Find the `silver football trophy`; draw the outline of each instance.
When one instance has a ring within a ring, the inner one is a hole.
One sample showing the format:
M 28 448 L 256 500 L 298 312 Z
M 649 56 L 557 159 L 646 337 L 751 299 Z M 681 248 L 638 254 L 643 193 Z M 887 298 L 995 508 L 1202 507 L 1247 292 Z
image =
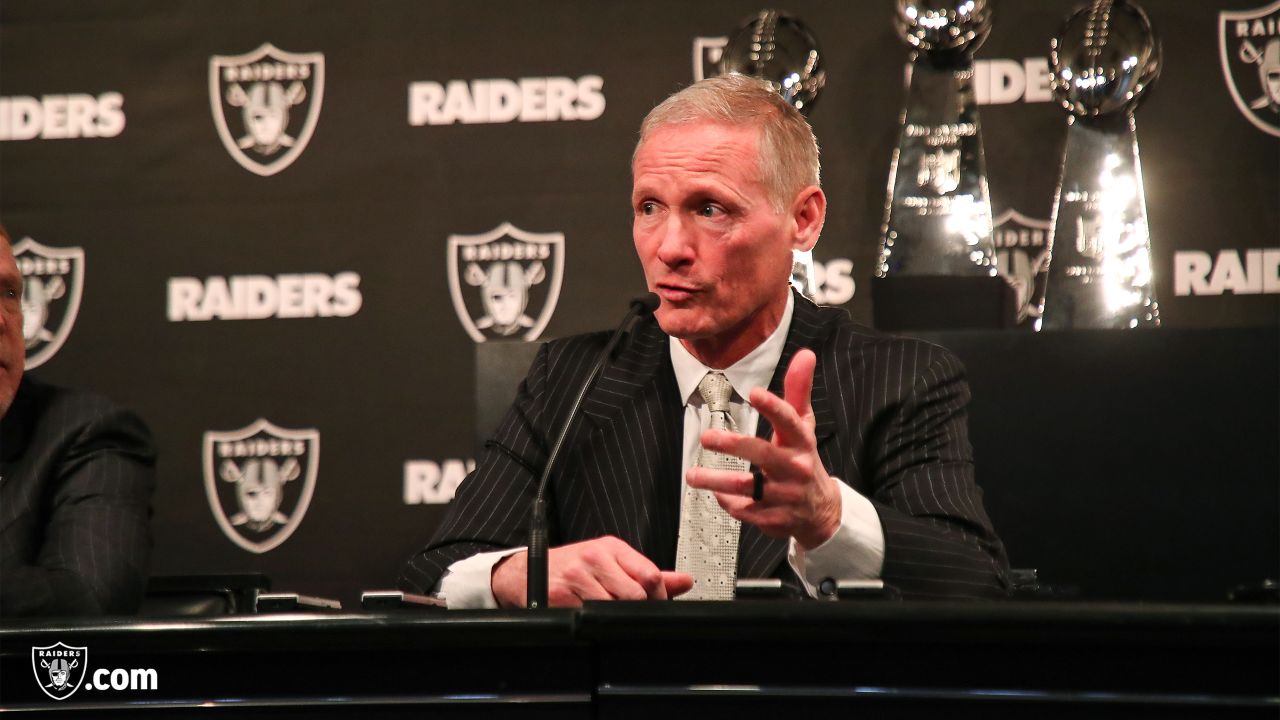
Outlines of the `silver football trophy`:
M 1160 73 L 1161 48 L 1143 9 L 1122 0 L 1096 0 L 1070 17 L 1051 43 L 1054 99 L 1069 112 L 1066 144 L 1050 239 L 1051 255 L 1042 324 L 1048 329 L 1158 327 L 1160 320 L 1154 290 L 1148 222 L 1133 114 L 1145 91 Z
M 993 16 L 987 0 L 897 0 L 895 26 L 900 36 L 914 49 L 906 78 L 906 102 L 901 118 L 900 138 L 892 158 L 877 277 L 924 276 L 992 276 L 996 275 L 989 194 L 974 86 L 973 54 L 989 33 Z
M 765 9 L 746 19 L 729 38 L 717 69 L 719 74 L 734 73 L 757 77 L 765 81 L 787 101 L 807 117 L 825 84 L 826 74 L 822 64 L 823 57 L 815 37 L 802 21 L 786 13 Z M 816 296 L 817 288 L 811 251 L 794 251 L 791 282 L 794 287 L 811 300 Z

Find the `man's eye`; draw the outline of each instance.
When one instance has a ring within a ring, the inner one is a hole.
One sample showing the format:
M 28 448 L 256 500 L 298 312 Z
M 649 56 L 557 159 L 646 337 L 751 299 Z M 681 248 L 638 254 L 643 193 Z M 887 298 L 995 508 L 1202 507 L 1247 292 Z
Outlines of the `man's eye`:
M 640 205 L 640 210 L 641 214 L 646 215 L 653 215 L 656 211 L 656 204 L 652 202 L 645 202 Z
M 711 203 L 708 203 L 701 206 L 699 210 L 699 215 L 706 218 L 712 218 L 720 216 L 724 213 L 723 209 L 716 205 Z

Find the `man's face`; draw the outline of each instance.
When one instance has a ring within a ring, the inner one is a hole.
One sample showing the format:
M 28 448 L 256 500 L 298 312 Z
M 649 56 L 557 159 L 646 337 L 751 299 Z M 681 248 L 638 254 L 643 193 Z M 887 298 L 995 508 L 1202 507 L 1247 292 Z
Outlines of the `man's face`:
M 713 339 L 724 341 L 747 334 L 767 335 L 769 318 L 761 310 L 786 295 L 791 266 L 794 234 L 788 213 L 776 211 L 760 178 L 759 129 L 706 122 L 663 127 L 651 133 L 638 149 L 633 166 L 633 239 L 650 288 L 663 301 L 655 316 L 665 333 L 686 340 Z
M 0 234 L 0 418 L 6 413 L 14 398 L 24 370 L 25 354 L 21 305 L 22 281 L 9 239 Z
M 1259 69 L 1261 84 L 1266 97 L 1272 105 L 1280 105 L 1280 38 L 1273 38 L 1267 42 L 1263 49 L 1259 64 Z

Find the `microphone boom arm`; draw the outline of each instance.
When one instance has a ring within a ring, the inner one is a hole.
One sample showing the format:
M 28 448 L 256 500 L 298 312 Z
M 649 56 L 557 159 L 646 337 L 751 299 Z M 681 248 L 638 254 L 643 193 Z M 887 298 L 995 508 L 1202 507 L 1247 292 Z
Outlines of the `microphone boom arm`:
M 627 327 L 635 317 L 652 313 L 658 307 L 659 299 L 654 293 L 648 293 L 632 300 L 628 311 L 608 342 L 581 386 L 571 405 L 563 425 L 553 444 L 539 482 L 538 488 L 531 510 L 529 540 L 527 554 L 527 571 L 526 592 L 528 609 L 548 608 L 548 566 L 549 532 L 547 520 L 546 495 L 552 474 L 566 438 L 577 419 L 586 396 L 605 366 Z

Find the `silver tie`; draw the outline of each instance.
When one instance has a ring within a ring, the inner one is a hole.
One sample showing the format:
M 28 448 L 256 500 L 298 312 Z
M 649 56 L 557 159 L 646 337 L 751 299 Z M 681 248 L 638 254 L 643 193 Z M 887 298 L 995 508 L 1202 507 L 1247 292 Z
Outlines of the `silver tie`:
M 693 589 L 678 598 L 692 600 L 728 600 L 734 597 L 740 523 L 723 510 L 712 492 L 686 486 L 682 500 L 675 570 L 693 575 Z M 729 402 L 734 389 L 723 373 L 713 371 L 706 374 L 697 389 L 710 416 L 710 428 L 737 432 L 736 424 L 730 413 Z M 694 466 L 730 470 L 746 470 L 750 465 L 744 460 L 700 447 Z

